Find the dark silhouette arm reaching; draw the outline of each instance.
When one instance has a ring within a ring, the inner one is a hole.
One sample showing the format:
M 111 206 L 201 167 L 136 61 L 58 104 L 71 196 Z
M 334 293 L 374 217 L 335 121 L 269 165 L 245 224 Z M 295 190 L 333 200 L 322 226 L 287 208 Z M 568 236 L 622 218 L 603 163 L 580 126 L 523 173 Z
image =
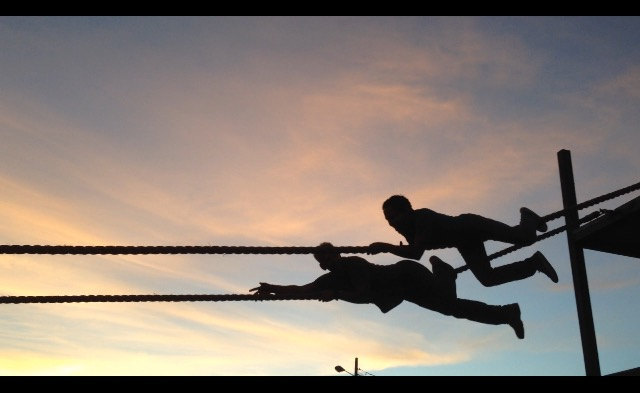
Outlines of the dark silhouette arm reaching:
M 348 302 L 361 304 L 370 303 L 370 295 L 364 290 L 351 287 L 346 287 L 340 283 L 339 278 L 333 273 L 326 273 L 310 283 L 303 285 L 280 285 L 261 282 L 259 287 L 253 288 L 249 291 L 255 291 L 255 294 L 297 295 L 317 297 L 324 301 L 330 301 L 336 299 L 340 299 Z
M 346 283 L 337 273 L 331 272 L 319 277 L 312 282 L 304 285 L 280 285 L 261 282 L 259 287 L 253 288 L 249 291 L 255 291 L 255 294 L 262 295 L 266 294 L 287 295 L 297 295 L 317 297 L 322 301 L 329 301 L 338 299 L 352 303 L 361 304 L 372 303 L 372 293 L 368 291 L 366 286 L 359 283 L 354 286 L 352 282 Z
M 303 285 L 280 285 L 261 282 L 259 287 L 250 289 L 251 292 L 255 291 L 256 295 L 272 294 L 279 295 L 298 295 L 318 297 L 323 301 L 329 301 L 335 299 L 336 297 L 333 280 L 335 281 L 329 272 L 310 283 Z
M 389 243 L 381 242 L 374 242 L 369 245 L 369 250 L 368 254 L 374 255 L 381 252 L 385 252 L 390 253 L 403 258 L 418 260 L 421 258 L 424 253 L 425 249 L 415 244 L 403 245 L 394 245 Z

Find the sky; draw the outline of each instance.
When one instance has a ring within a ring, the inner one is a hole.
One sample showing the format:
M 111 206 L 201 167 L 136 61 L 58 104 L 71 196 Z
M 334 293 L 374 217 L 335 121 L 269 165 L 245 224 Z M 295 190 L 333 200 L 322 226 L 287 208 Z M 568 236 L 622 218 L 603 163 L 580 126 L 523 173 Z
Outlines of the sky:
M 404 240 L 385 221 L 380 205 L 389 195 L 404 194 L 417 206 L 449 214 L 476 213 L 513 225 L 519 221 L 519 207 L 526 206 L 543 215 L 562 209 L 556 152 L 571 150 L 578 202 L 639 182 L 640 19 L 636 17 L 0 17 L 0 244 L 314 246 L 326 240 L 341 246 Z M 352 371 L 357 356 L 360 368 L 374 375 L 585 375 L 566 238 L 564 233 L 493 261 L 494 267 L 543 252 L 559 273 L 558 285 L 541 275 L 487 289 L 468 272 L 458 275 L 458 296 L 494 304 L 520 303 L 527 338 L 519 340 L 508 326 L 485 325 L 442 315 L 406 302 L 384 315 L 373 305 L 313 301 L 186 303 L 101 303 L 2 305 L 0 309 L 0 375 L 336 375 L 336 364 Z M 0 259 L 0 295 L 159 294 L 247 293 L 259 283 L 305 284 L 324 273 L 310 255 L 138 255 L 92 256 L 2 255 Z M 601 368 L 604 374 L 638 367 L 640 271 L 637 259 L 584 250 Z M 428 257 L 435 254 L 457 268 L 465 263 L 455 249 L 427 251 L 420 261 L 430 268 Z M 582 212 L 616 207 L 638 195 L 630 194 Z M 364 257 L 377 264 L 393 264 L 402 258 L 389 254 Z M 506 247 L 504 243 L 486 242 L 489 253 Z M 551 229 L 564 224 L 558 220 L 549 223 Z

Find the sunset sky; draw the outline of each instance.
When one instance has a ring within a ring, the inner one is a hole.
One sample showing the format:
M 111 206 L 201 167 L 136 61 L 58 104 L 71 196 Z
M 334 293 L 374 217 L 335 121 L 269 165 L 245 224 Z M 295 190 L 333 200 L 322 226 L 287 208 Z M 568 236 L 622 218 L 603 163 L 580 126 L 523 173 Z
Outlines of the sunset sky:
M 337 245 L 365 245 L 378 240 L 397 244 L 402 239 L 385 221 L 380 205 L 391 194 L 405 194 L 416 207 L 427 207 L 450 215 L 472 212 L 516 225 L 521 205 L 545 215 L 562 208 L 556 153 L 563 148 L 571 151 L 579 202 L 640 181 L 640 17 L 0 17 L 0 244 L 314 246 L 327 240 Z M 542 251 L 559 272 L 558 285 L 541 275 L 496 287 L 484 288 L 469 271 L 458 276 L 458 296 L 494 304 L 520 303 L 527 338 L 519 341 L 509 327 L 486 325 L 442 315 L 406 302 L 384 315 L 373 305 L 309 301 L 197 303 L 111 303 L 0 305 L 0 375 L 336 375 L 336 364 L 352 372 L 356 356 L 362 369 L 376 375 L 585 375 L 566 238 L 564 234 L 493 261 L 494 265 L 506 264 Z M 159 294 L 247 293 L 261 281 L 280 284 L 304 284 L 324 273 L 310 255 L 158 255 L 86 256 L 0 255 L 0 295 Z M 640 265 L 636 259 L 586 250 L 585 254 L 602 374 L 640 367 L 639 309 Z M 428 256 L 436 254 L 455 267 L 464 264 L 458 252 L 451 249 L 424 253 L 421 262 L 430 267 Z M 365 257 L 373 263 L 392 264 L 402 258 L 387 254 Z M 580 213 L 617 206 L 635 197 L 637 192 Z M 503 243 L 487 242 L 489 253 L 506 247 Z

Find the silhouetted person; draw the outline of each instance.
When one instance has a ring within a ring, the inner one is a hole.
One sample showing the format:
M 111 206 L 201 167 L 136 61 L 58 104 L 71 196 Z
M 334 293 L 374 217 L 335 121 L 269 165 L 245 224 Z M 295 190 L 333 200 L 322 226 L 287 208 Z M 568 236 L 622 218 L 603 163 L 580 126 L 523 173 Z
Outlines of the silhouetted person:
M 543 232 L 547 230 L 546 223 L 534 212 L 524 207 L 520 209 L 521 219 L 518 225 L 512 226 L 474 214 L 463 214 L 456 216 L 445 215 L 426 208 L 414 210 L 406 196 L 394 195 L 383 202 L 383 212 L 389 224 L 407 240 L 408 246 L 396 245 L 380 242 L 370 244 L 370 254 L 376 254 L 380 252 L 388 252 L 401 257 L 419 260 L 426 250 L 447 247 L 457 248 L 467 265 L 481 283 L 486 286 L 493 286 L 526 278 L 537 272 L 542 272 L 554 282 L 558 283 L 558 277 L 555 270 L 541 252 L 536 252 L 532 256 L 521 261 L 498 267 L 492 267 L 484 246 L 484 241 L 491 240 L 520 245 L 528 245 L 535 242 L 537 230 Z
M 336 299 L 358 304 L 373 303 L 385 314 L 405 300 L 416 304 L 421 307 L 444 314 L 487 324 L 507 324 L 512 327 L 519 338 L 524 338 L 524 327 L 520 318 L 520 309 L 517 303 L 504 306 L 489 305 L 481 302 L 457 298 L 455 284 L 456 275 L 452 267 L 436 257 L 431 257 L 434 273 L 417 261 L 403 260 L 391 265 L 377 265 L 357 256 L 344 257 L 329 243 L 322 243 L 314 256 L 321 268 L 330 272 L 305 285 L 276 285 L 261 282 L 259 287 L 250 289 L 258 294 L 300 295 L 318 297 L 325 301 Z

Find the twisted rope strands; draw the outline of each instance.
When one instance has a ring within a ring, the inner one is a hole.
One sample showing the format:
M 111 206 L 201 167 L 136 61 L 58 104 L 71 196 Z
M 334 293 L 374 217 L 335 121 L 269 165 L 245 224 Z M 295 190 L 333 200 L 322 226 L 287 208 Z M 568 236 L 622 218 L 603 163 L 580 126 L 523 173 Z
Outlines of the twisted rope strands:
M 51 255 L 60 254 L 84 255 L 127 254 L 131 255 L 168 254 L 301 254 L 313 254 L 317 247 L 294 246 L 290 247 L 248 246 L 79 246 L 57 245 L 0 245 L 0 254 L 47 254 Z M 632 185 L 603 195 L 581 203 L 575 206 L 546 215 L 541 218 L 546 222 L 562 217 L 566 212 L 574 209 L 580 210 L 640 189 L 640 182 Z M 335 249 L 342 253 L 368 253 L 368 246 L 340 246 Z M 541 240 L 559 233 L 552 231 L 537 240 Z
M 191 302 L 206 301 L 210 302 L 233 301 L 262 301 L 285 300 L 319 300 L 319 297 L 295 295 L 267 295 L 245 294 L 180 294 L 158 295 L 154 294 L 152 295 L 78 295 L 56 296 L 0 296 L 0 304 L 54 303 L 70 303 L 109 302 Z
M 65 255 L 69 254 L 76 255 L 103 255 L 107 254 L 116 255 L 126 254 L 130 255 L 171 254 L 311 254 L 317 251 L 318 247 L 300 246 L 79 246 L 57 245 L 0 245 L 0 254 L 34 254 Z M 343 253 L 367 253 L 369 246 L 337 246 L 336 251 Z
M 608 200 L 613 199 L 626 194 L 634 191 L 640 189 L 640 182 L 634 184 L 589 200 L 583 202 L 569 208 L 561 210 L 555 212 L 542 217 L 542 219 L 546 222 L 562 217 L 567 211 L 576 210 L 581 210 L 590 207 Z

